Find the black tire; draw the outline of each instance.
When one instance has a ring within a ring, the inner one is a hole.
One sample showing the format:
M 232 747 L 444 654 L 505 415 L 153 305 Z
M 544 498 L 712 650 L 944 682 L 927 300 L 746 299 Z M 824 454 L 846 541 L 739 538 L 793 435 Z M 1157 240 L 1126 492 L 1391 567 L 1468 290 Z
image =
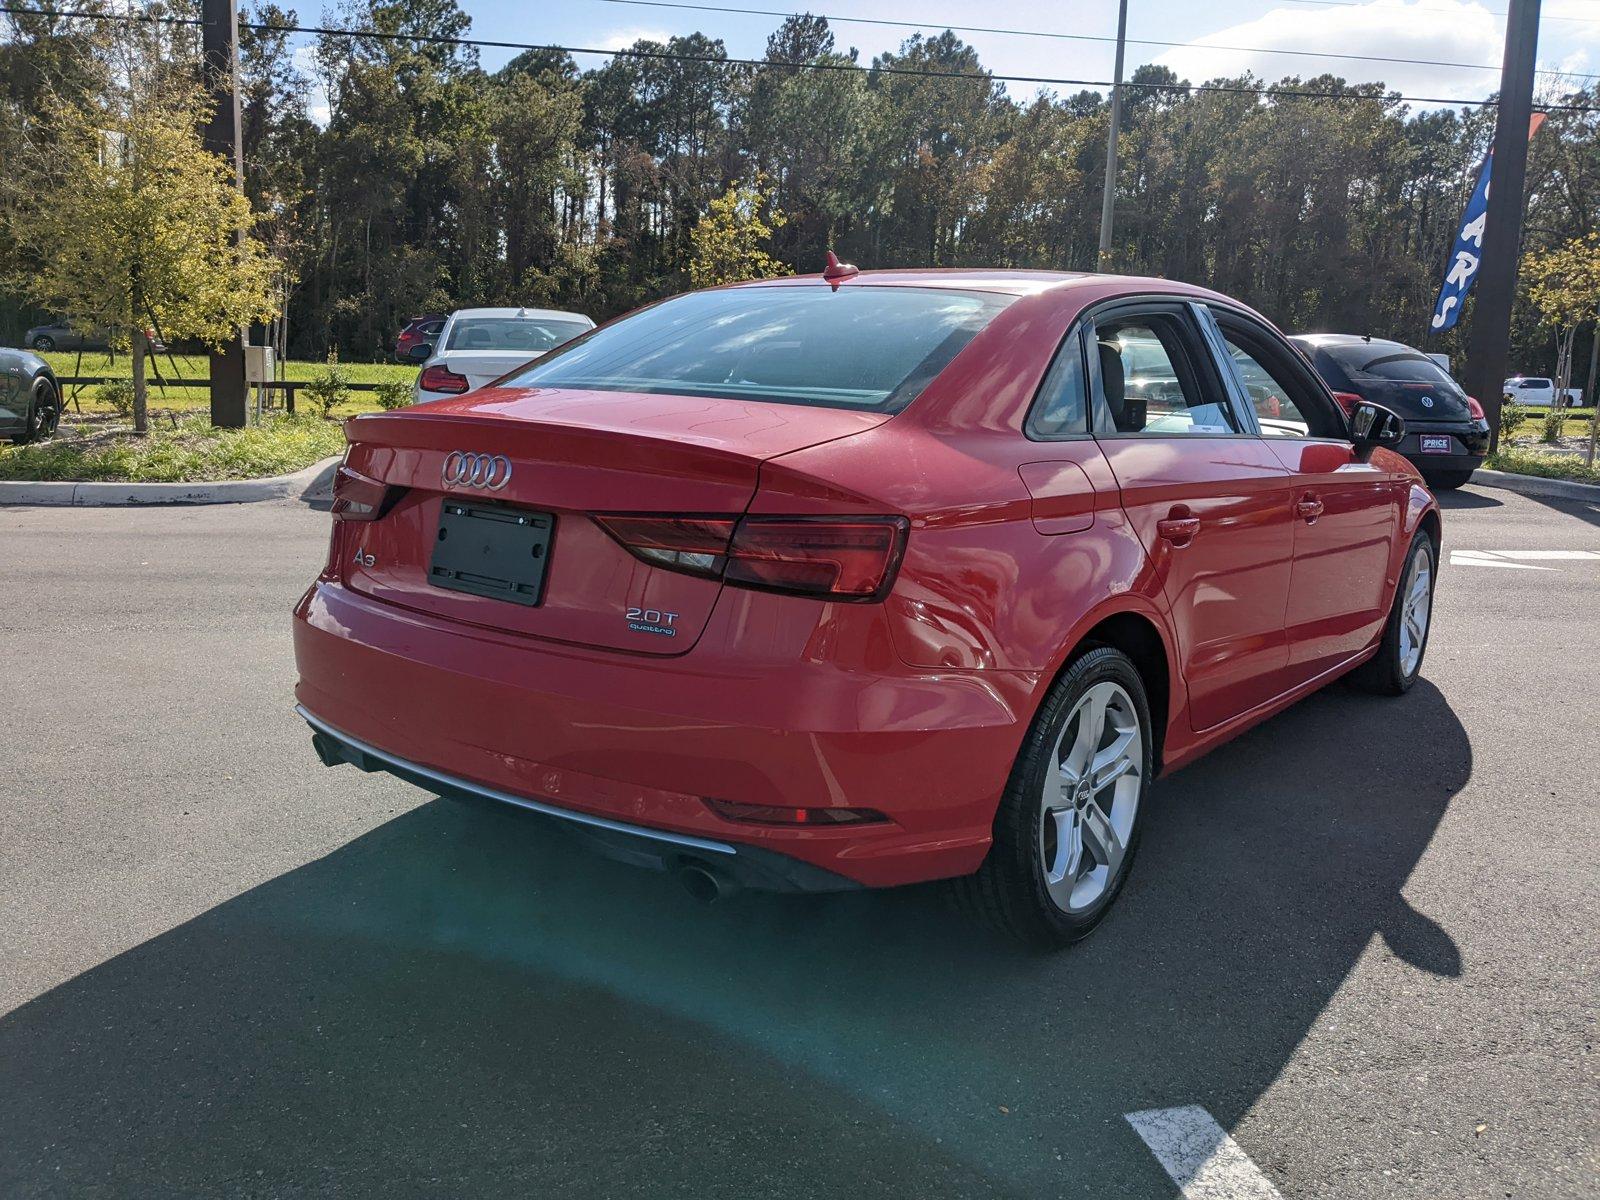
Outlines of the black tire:
M 957 905 L 989 925 L 1033 948 L 1050 949 L 1062 948 L 1089 935 L 1104 918 L 1125 883 L 1135 857 L 1152 775 L 1152 728 L 1145 686 L 1132 661 L 1117 649 L 1099 645 L 1086 650 L 1067 667 L 1045 698 L 1017 757 L 996 814 L 990 851 L 976 874 L 950 881 L 950 888 Z M 1136 806 L 1131 830 L 1124 840 L 1121 861 L 1099 898 L 1080 912 L 1068 912 L 1049 896 L 1041 854 L 1044 816 L 1041 803 L 1046 771 L 1055 769 L 1050 758 L 1081 697 L 1101 681 L 1118 684 L 1134 704 L 1140 735 L 1140 760 Z
M 46 439 L 54 434 L 59 424 L 61 409 L 57 392 L 48 380 L 40 379 L 35 382 L 29 407 L 25 430 L 12 440 L 19 445 Z
M 32 348 L 37 351 L 46 352 L 52 351 L 57 347 L 54 339 L 46 335 L 39 335 L 32 340 Z
M 1432 628 L 1433 595 L 1437 577 L 1437 549 L 1426 529 L 1419 529 L 1412 540 L 1399 580 L 1379 648 L 1375 656 L 1351 674 L 1351 682 L 1362 689 L 1378 695 L 1399 696 L 1410 690 L 1420 674 Z M 1424 556 L 1429 573 L 1428 588 L 1428 617 L 1415 664 L 1408 672 L 1402 658 L 1401 642 L 1404 606 L 1409 583 L 1412 579 L 1413 566 L 1419 555 Z
M 1435 491 L 1449 491 L 1458 489 L 1468 483 L 1474 472 L 1472 468 L 1466 470 L 1444 471 L 1425 474 L 1424 478 L 1428 485 Z

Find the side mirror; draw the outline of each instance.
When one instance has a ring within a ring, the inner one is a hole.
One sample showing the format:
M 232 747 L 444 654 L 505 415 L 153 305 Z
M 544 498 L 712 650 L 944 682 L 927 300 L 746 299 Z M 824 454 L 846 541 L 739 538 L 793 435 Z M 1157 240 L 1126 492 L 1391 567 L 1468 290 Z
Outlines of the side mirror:
M 431 344 L 425 343 L 418 343 L 410 348 L 408 352 L 408 357 L 413 360 L 419 362 L 423 361 L 430 357 L 433 353 L 434 348 Z
M 1368 453 L 1376 446 L 1393 447 L 1405 437 L 1405 424 L 1401 417 L 1390 409 L 1366 400 L 1351 406 L 1350 415 L 1351 439 L 1358 453 Z

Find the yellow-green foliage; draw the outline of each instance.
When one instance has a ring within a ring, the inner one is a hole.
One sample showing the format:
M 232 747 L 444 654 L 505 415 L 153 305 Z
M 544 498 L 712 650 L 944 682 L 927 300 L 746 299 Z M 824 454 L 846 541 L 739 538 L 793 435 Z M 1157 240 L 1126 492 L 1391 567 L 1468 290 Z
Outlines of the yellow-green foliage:
M 216 344 L 244 325 L 274 316 L 271 261 L 251 231 L 256 219 L 225 158 L 204 151 L 199 134 L 203 94 L 168 77 L 158 84 L 136 80 L 89 108 L 60 102 L 47 112 L 52 136 L 48 170 L 35 163 L 34 177 L 60 182 L 25 192 L 9 229 L 33 265 L 14 280 L 42 307 L 64 314 L 81 327 L 102 326 L 125 334 L 154 325 L 168 338 L 200 338 Z M 143 423 L 144 395 L 135 402 L 135 422 Z
M 765 250 L 775 229 L 782 227 L 786 219 L 771 203 L 764 179 L 758 176 L 753 183 L 735 185 L 710 202 L 709 211 L 699 219 L 691 234 L 692 249 L 689 267 L 691 283 L 698 288 L 757 278 L 775 277 L 792 274 L 792 270 Z
M 1600 302 L 1600 233 L 1591 233 L 1551 250 L 1530 252 L 1524 258 L 1521 270 L 1530 301 L 1547 323 L 1559 329 L 1568 328 L 1587 322 L 1593 317 Z

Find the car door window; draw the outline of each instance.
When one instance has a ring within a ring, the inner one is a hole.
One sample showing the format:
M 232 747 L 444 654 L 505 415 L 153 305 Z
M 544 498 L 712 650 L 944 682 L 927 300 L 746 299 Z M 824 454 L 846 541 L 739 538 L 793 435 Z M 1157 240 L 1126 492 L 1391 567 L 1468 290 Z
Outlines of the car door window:
M 1308 436 L 1308 424 L 1300 409 L 1290 397 L 1290 391 L 1246 349 L 1225 334 L 1224 338 L 1228 352 L 1244 386 L 1248 398 L 1257 415 L 1263 436 Z
M 1346 430 L 1343 414 L 1337 411 L 1311 371 L 1278 335 L 1237 314 L 1223 312 L 1214 314 L 1232 368 L 1254 411 L 1263 437 L 1345 438 Z
M 1084 369 L 1081 332 L 1075 328 L 1063 341 L 1040 387 L 1026 423 L 1025 431 L 1030 438 L 1037 440 L 1049 440 L 1082 435 L 1087 432 L 1087 386 Z
M 1127 316 L 1115 315 L 1095 321 L 1093 352 L 1098 356 L 1098 378 L 1094 401 L 1094 431 L 1099 434 L 1161 436 L 1223 436 L 1240 433 L 1240 424 L 1211 378 L 1202 375 L 1200 357 L 1181 317 L 1166 313 L 1143 313 Z

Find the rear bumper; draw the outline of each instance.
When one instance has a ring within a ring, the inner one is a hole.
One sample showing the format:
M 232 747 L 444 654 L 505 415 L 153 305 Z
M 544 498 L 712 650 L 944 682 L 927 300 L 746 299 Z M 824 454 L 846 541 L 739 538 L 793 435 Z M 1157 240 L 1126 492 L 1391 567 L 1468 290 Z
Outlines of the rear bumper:
M 786 892 L 831 892 L 855 889 L 861 885 L 801 861 L 753 847 L 671 833 L 578 812 L 454 777 L 405 760 L 344 734 L 298 705 L 296 710 L 312 728 L 314 748 L 325 766 L 351 765 L 365 772 L 385 772 L 446 799 L 509 805 L 553 820 L 597 852 L 628 864 L 668 871 L 696 867 L 739 886 Z
M 884 655 L 882 667 L 869 673 L 780 646 L 734 652 L 751 623 L 735 602 L 720 605 L 692 654 L 667 660 L 580 648 L 455 624 L 367 598 L 324 578 L 303 597 L 294 620 L 299 705 L 318 732 L 324 758 L 389 771 L 433 791 L 496 800 L 561 818 L 585 835 L 624 839 L 644 865 L 673 866 L 682 851 L 752 871 L 751 885 L 806 890 L 849 885 L 888 886 L 969 873 L 980 863 L 989 843 L 994 811 L 1029 720 L 1038 676 L 1011 672 L 917 672 Z M 802 828 L 731 821 L 710 810 L 706 798 L 773 806 L 874 808 L 891 818 L 879 823 Z M 838 606 L 850 611 L 837 622 L 871 619 L 876 606 Z
M 1481 422 L 1429 422 L 1406 420 L 1406 435 L 1395 449 L 1423 472 L 1440 472 L 1471 471 L 1481 466 L 1488 452 L 1489 436 L 1487 425 Z M 1449 452 L 1423 452 L 1423 437 L 1432 438 L 1449 437 Z

